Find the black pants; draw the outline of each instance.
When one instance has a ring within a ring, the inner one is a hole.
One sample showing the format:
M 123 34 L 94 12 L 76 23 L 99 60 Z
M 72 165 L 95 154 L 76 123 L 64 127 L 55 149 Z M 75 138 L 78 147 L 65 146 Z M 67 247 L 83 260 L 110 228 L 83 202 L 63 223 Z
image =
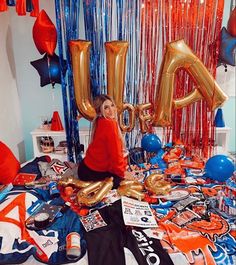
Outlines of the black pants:
M 78 178 L 84 181 L 98 181 L 103 180 L 108 177 L 113 177 L 113 187 L 114 189 L 118 188 L 119 185 L 122 180 L 123 179 L 118 176 L 109 172 L 103 172 L 95 171 L 89 168 L 84 162 L 84 160 L 79 164 L 78 171 Z
M 101 209 L 99 211 L 107 225 L 105 226 L 85 233 L 85 238 L 87 243 L 88 253 L 88 260 L 90 265 L 125 265 L 124 247 L 128 248 L 133 254 L 139 265 L 174 265 L 169 255 L 163 248 L 159 240 L 153 238 L 149 238 L 142 229 L 128 226 L 125 226 L 122 215 L 120 199 L 112 205 Z

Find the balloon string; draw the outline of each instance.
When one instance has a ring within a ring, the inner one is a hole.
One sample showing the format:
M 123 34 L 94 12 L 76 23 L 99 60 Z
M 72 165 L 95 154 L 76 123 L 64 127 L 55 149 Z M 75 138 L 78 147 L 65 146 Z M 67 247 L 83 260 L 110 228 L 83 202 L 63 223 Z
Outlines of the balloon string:
M 52 90 L 52 101 L 53 105 L 52 103 L 53 107 L 53 110 L 55 110 L 55 106 L 56 108 L 55 103 L 55 92 L 53 88 Z M 53 86 L 53 85 L 52 84 L 52 86 Z

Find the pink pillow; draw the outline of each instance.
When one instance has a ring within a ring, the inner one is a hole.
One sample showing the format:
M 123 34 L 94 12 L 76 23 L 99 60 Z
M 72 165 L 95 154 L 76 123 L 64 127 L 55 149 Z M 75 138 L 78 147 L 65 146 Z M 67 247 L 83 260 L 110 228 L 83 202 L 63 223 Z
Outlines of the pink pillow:
M 4 143 L 0 141 L 0 183 L 5 184 L 11 183 L 14 179 L 16 176 L 20 168 L 20 164 L 19 162 L 10 149 Z

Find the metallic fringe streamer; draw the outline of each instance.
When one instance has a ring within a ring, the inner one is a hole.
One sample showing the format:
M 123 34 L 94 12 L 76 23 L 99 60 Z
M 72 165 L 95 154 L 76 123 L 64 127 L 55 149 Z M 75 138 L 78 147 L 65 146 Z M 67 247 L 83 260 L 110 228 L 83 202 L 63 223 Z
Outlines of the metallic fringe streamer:
M 149 102 L 154 103 L 155 97 L 158 92 L 158 78 L 160 74 L 161 64 L 165 51 L 166 43 L 183 39 L 203 62 L 211 73 L 215 77 L 217 58 L 209 50 L 209 46 L 216 40 L 221 28 L 224 0 L 138 0 L 89 0 L 83 1 L 55 0 L 57 16 L 57 23 L 64 26 L 58 26 L 59 33 L 59 41 L 60 57 L 66 54 L 68 66 L 68 94 L 63 91 L 63 100 L 65 111 L 65 116 L 68 120 L 67 135 L 72 147 L 79 142 L 75 133 L 75 107 L 71 67 L 66 42 L 72 38 L 78 38 L 79 21 L 82 21 L 81 14 L 84 18 L 85 38 L 92 42 L 90 57 L 90 63 L 91 87 L 93 96 L 106 92 L 106 66 L 104 42 L 114 40 L 125 40 L 129 42 L 129 48 L 127 56 L 125 91 L 124 101 L 135 105 Z M 182 109 L 173 111 L 173 123 L 172 128 L 165 128 L 163 140 L 165 142 L 178 139 L 182 140 L 190 152 L 192 150 L 207 157 L 213 144 L 214 137 L 213 118 L 212 112 L 208 110 L 205 102 L 201 100 Z M 174 98 L 178 98 L 190 92 L 194 86 L 193 80 L 183 71 L 176 73 Z M 133 148 L 139 143 L 140 137 L 138 122 L 134 130 L 126 135 L 128 148 Z M 83 3 L 83 13 L 79 14 L 78 10 L 79 3 Z M 62 90 L 66 90 L 66 84 Z M 156 128 L 151 128 L 154 132 Z
M 80 155 L 80 151 L 79 130 L 77 118 L 77 108 L 75 100 L 73 81 L 72 69 L 69 50 L 68 45 L 67 45 L 70 40 L 79 38 L 78 37 L 79 7 L 79 4 L 77 0 L 55 0 L 56 13 L 56 17 L 58 37 L 58 41 L 59 55 L 60 63 L 63 63 L 63 57 L 66 56 L 67 68 L 67 76 L 65 77 L 61 74 L 61 79 L 63 103 L 64 110 L 65 124 L 66 133 L 67 137 L 68 149 L 68 157 L 70 161 L 79 161 L 82 159 Z

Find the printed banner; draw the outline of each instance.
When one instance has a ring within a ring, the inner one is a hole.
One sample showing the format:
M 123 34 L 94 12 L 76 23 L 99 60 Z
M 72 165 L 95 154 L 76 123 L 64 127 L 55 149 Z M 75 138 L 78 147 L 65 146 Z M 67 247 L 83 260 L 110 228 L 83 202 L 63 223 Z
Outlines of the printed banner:
M 125 225 L 140 227 L 157 227 L 157 224 L 153 214 L 149 205 L 147 202 L 144 202 L 133 199 L 128 198 L 124 196 L 121 197 L 122 205 L 122 212 Z

